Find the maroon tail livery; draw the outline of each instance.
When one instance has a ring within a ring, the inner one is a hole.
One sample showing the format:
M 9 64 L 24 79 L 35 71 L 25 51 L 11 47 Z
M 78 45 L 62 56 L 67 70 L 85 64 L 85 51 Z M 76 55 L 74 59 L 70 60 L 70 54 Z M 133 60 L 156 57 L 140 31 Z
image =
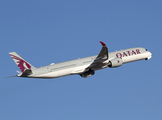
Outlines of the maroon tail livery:
M 23 72 L 27 69 L 32 69 L 36 67 L 34 67 L 29 63 L 26 61 L 16 53 L 15 52 L 11 52 L 9 53 L 12 58 L 15 62 L 21 71 Z

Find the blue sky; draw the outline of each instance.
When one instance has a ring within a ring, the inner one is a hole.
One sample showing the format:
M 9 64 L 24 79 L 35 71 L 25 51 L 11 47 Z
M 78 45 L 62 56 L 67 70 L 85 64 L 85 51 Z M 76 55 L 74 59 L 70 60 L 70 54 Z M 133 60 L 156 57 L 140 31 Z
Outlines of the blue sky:
M 59 120 L 109 120 L 107 119 L 116 120 L 162 120 L 162 92 L 161 65 L 162 23 L 162 0 L 138 0 L 134 1 L 126 0 L 84 0 L 80 1 L 72 0 L 50 0 L 46 1 L 40 0 L 19 0 L 15 1 L 9 0 L 0 0 L 0 46 L 1 60 L 0 64 L 1 68 L 0 89 L 0 120 L 35 120 L 37 119 L 42 120 L 46 119 Z M 105 42 L 108 47 L 110 52 L 117 50 L 134 47 L 143 47 L 148 49 L 154 56 L 148 61 L 141 61 L 125 64 L 118 68 L 109 68 L 102 70 L 96 72 L 94 76 L 84 79 L 77 75 L 48 80 L 44 79 L 8 78 L 3 78 L 8 76 L 17 75 L 16 70 L 20 70 L 10 57 L 8 53 L 14 51 L 21 55 L 25 59 L 31 63 L 34 67 L 39 67 L 53 63 L 57 63 L 98 54 L 101 49 L 100 41 Z

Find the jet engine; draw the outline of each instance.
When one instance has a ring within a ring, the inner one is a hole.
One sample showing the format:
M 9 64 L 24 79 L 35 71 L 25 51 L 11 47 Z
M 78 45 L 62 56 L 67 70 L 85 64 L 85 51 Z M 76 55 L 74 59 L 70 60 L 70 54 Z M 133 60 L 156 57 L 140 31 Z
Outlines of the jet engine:
M 90 70 L 85 72 L 79 75 L 82 76 L 80 77 L 86 78 L 91 76 L 95 74 L 95 71 L 90 69 Z
M 113 68 L 121 66 L 123 63 L 122 59 L 120 58 L 116 58 L 111 60 L 110 60 L 108 64 L 108 67 Z

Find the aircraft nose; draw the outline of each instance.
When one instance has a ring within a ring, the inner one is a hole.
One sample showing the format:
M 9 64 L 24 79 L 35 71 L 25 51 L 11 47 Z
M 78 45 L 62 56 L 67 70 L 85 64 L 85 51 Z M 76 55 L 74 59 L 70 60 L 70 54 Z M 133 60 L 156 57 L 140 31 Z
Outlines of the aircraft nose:
M 149 56 L 145 59 L 148 60 L 152 57 L 152 53 L 148 51 L 147 52 L 147 56 Z

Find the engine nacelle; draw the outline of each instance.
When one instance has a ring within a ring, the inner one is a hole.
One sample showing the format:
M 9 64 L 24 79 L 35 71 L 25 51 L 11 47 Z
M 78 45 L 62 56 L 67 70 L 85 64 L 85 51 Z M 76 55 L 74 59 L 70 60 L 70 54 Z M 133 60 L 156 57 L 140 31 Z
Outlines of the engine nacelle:
M 113 60 L 109 61 L 108 67 L 112 68 L 121 66 L 123 63 L 122 59 L 120 58 L 114 58 L 116 59 L 111 59 Z
M 91 76 L 95 74 L 95 71 L 94 70 L 90 70 L 81 74 L 80 75 L 81 77 L 86 78 Z

